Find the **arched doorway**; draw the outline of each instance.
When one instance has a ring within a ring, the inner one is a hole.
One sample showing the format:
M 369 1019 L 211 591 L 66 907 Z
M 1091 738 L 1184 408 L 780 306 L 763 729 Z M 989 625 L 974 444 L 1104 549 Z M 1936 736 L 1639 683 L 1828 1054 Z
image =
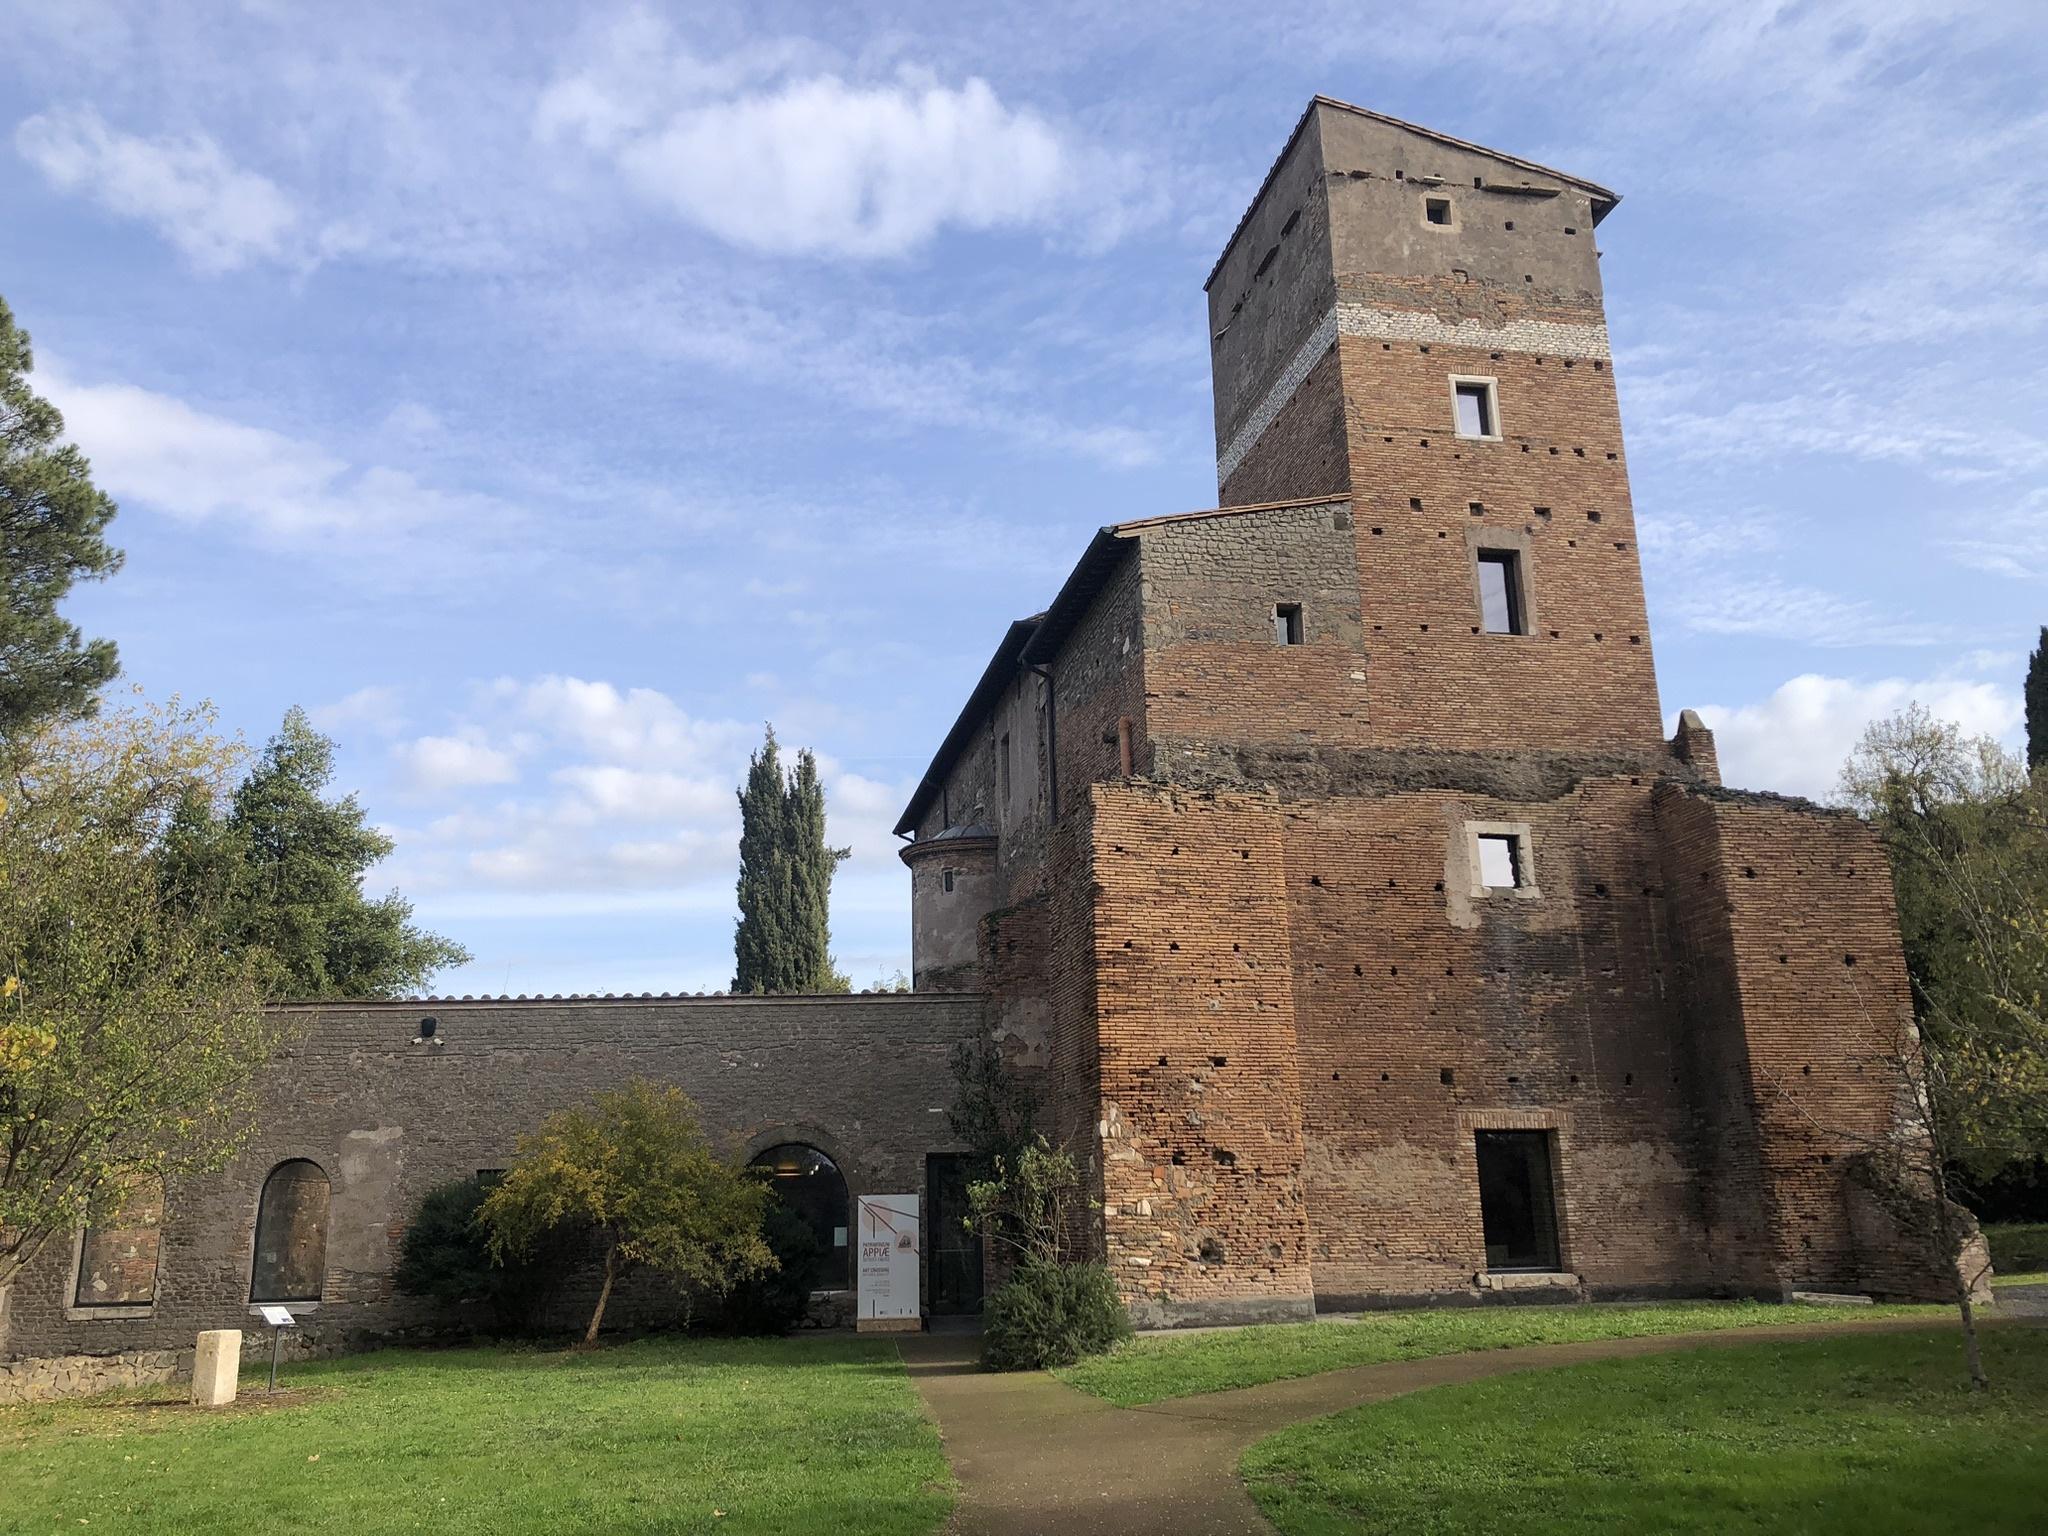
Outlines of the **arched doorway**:
M 791 1142 L 769 1147 L 753 1158 L 753 1165 L 767 1173 L 774 1194 L 809 1226 L 817 1241 L 818 1258 L 809 1284 L 812 1290 L 842 1290 L 850 1287 L 850 1201 L 848 1187 L 834 1160 L 813 1146 Z

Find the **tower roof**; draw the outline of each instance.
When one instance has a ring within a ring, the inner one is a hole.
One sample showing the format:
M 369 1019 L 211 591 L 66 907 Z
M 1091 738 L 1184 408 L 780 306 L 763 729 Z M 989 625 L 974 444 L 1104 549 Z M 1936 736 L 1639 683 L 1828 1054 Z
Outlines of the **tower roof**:
M 1620 201 L 1620 195 L 1602 185 L 1543 164 L 1319 93 L 1311 98 L 1267 172 L 1205 279 L 1205 292 L 1212 283 L 1245 226 L 1318 107 L 1345 112 L 1391 126 L 1435 142 L 1485 156 L 1522 170 L 1561 181 L 1586 191 L 1591 197 L 1595 225 Z

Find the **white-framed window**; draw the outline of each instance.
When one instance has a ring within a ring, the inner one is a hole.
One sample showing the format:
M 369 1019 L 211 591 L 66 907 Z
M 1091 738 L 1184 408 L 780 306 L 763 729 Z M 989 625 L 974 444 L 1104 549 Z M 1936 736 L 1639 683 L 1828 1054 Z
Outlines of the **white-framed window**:
M 1450 380 L 1455 432 L 1458 437 L 1482 440 L 1499 440 L 1501 436 L 1497 380 L 1490 377 L 1452 376 Z

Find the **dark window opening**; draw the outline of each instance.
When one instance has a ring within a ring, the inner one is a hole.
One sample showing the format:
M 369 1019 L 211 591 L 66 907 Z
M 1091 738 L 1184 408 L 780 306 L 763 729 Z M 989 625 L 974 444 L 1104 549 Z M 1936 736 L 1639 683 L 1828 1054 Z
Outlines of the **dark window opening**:
M 1273 611 L 1274 636 L 1276 644 L 1283 646 L 1298 646 L 1304 643 L 1303 610 L 1299 603 L 1284 603 L 1276 605 Z
M 1490 889 L 1517 889 L 1527 884 L 1525 860 L 1520 837 L 1510 834 L 1479 834 L 1476 839 L 1478 847 L 1480 883 Z
M 941 876 L 942 890 L 947 893 L 951 893 L 955 890 L 956 873 L 954 869 L 948 868 L 943 870 Z
M 1483 627 L 1487 633 L 1526 635 L 1527 629 L 1520 556 L 1517 550 L 1481 550 L 1476 554 Z
M 161 1181 L 150 1175 L 141 1175 L 120 1192 L 114 1205 L 82 1234 L 73 1303 L 77 1308 L 150 1306 L 155 1300 L 164 1196 Z
M 1475 1134 L 1486 1266 L 1489 1271 L 1550 1271 L 1561 1267 L 1551 1164 L 1552 1133 L 1543 1131 L 1480 1131 Z
M 1494 394 L 1492 387 L 1484 383 L 1459 383 L 1454 386 L 1454 397 L 1457 434 L 1468 437 L 1493 437 L 1497 435 Z
M 1451 206 L 1448 198 L 1430 197 L 1425 199 L 1425 219 L 1428 224 L 1447 227 L 1451 222 Z
M 1007 807 L 1011 797 L 1013 775 L 1012 766 L 1011 736 L 1006 732 L 1000 736 L 998 759 L 999 784 L 998 793 L 1000 803 Z
M 304 1159 L 280 1163 L 266 1179 L 259 1205 L 250 1297 L 251 1302 L 318 1301 L 323 1291 L 326 1230 L 330 1198 L 329 1178 L 318 1165 Z
M 846 1182 L 831 1157 L 808 1145 L 791 1143 L 768 1148 L 753 1159 L 753 1166 L 766 1174 L 775 1197 L 807 1226 L 815 1239 L 815 1257 L 808 1280 L 812 1290 L 840 1290 L 850 1286 L 850 1201 Z

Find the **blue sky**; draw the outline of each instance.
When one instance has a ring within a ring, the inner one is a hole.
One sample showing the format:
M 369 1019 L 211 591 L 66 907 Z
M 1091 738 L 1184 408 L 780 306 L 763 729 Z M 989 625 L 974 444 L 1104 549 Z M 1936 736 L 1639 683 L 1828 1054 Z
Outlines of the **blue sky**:
M 1201 281 L 1309 95 L 1319 90 L 1579 173 L 1624 193 L 1601 244 L 1665 712 L 1698 706 L 1718 730 L 1730 782 L 1823 795 L 1861 724 L 1914 698 L 1974 729 L 2017 740 L 2023 658 L 2048 610 L 2048 17 L 2034 4 L 1498 0 L 1492 5 L 463 5 L 114 4 L 0 0 L 0 288 L 36 341 L 39 379 L 116 497 L 127 569 L 70 604 L 147 692 L 209 698 L 255 742 L 296 702 L 341 741 L 343 777 L 399 842 L 372 884 L 397 886 L 477 955 L 448 992 L 714 989 L 729 980 L 735 784 L 763 719 L 822 757 L 838 839 L 857 850 L 835 889 L 835 946 L 858 982 L 908 964 L 907 883 L 886 830 L 1008 619 L 1040 607 L 1096 525 L 1215 502 Z

